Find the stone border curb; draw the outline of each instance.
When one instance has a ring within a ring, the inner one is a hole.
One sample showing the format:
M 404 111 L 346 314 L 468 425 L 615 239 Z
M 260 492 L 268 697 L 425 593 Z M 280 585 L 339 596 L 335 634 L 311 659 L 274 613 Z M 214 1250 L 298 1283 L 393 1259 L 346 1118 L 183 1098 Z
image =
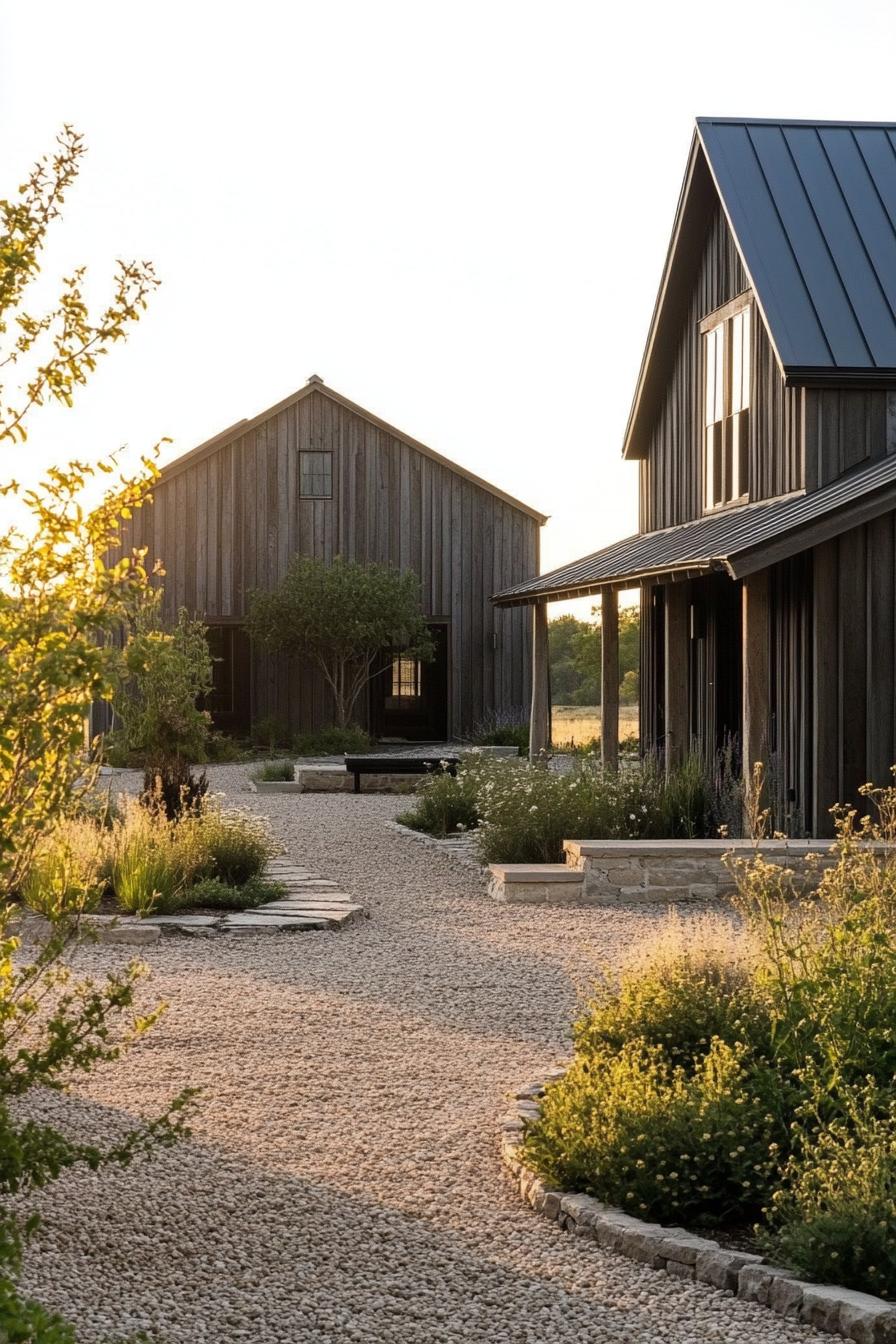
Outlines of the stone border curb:
M 147 924 L 143 919 L 122 914 L 106 915 L 91 912 L 82 915 L 79 922 L 78 941 L 131 946 L 144 946 L 156 944 L 161 936 L 161 929 Z M 16 919 L 15 926 L 25 938 L 45 938 L 51 930 L 50 921 L 40 914 L 23 909 Z
M 393 819 L 386 819 L 385 826 L 403 837 L 448 855 L 456 861 L 476 872 L 484 886 L 488 885 L 489 875 L 488 867 L 481 863 L 476 855 L 472 832 L 466 832 L 458 835 L 443 838 L 432 836 L 425 832 L 415 830 Z
M 744 1300 L 764 1304 L 783 1317 L 798 1320 L 823 1332 L 839 1334 L 858 1344 L 896 1344 L 896 1306 L 875 1296 L 839 1287 L 801 1281 L 796 1274 L 767 1262 L 761 1255 L 726 1250 L 716 1241 L 691 1234 L 684 1229 L 645 1222 L 591 1197 L 548 1187 L 522 1160 L 519 1152 L 527 1124 L 539 1117 L 539 1100 L 547 1085 L 562 1078 L 566 1068 L 559 1068 L 515 1093 L 514 1101 L 500 1123 L 500 1149 L 502 1161 L 518 1185 L 522 1198 L 536 1211 L 568 1231 L 680 1279 L 699 1282 L 727 1291 Z

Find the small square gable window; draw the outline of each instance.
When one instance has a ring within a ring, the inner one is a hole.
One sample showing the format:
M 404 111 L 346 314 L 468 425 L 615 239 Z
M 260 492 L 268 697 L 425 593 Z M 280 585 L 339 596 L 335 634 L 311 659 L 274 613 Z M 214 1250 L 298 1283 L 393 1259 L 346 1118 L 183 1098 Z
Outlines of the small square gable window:
M 333 473 L 332 464 L 332 451 L 300 451 L 299 456 L 300 480 L 300 497 L 315 499 L 332 498 Z

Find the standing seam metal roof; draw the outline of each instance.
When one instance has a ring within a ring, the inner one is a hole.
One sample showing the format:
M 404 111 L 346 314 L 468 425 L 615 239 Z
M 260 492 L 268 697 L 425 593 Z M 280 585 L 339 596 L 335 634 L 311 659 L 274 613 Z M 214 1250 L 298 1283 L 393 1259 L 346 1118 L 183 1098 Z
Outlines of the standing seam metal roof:
M 860 522 L 896 507 L 896 455 L 854 472 L 817 491 L 720 511 L 675 527 L 629 537 L 577 561 L 494 595 L 493 602 L 502 606 L 530 604 L 538 600 L 552 600 L 599 591 L 601 587 L 635 586 L 642 579 L 664 576 L 670 579 L 722 569 L 737 578 L 769 563 L 769 546 L 775 546 L 775 558 L 782 558 L 857 524 L 856 508 L 862 509 Z M 810 541 L 805 534 L 811 529 L 816 529 Z
M 696 127 L 712 174 L 786 376 L 797 379 L 836 374 L 892 376 L 896 373 L 896 124 L 783 121 L 699 118 Z

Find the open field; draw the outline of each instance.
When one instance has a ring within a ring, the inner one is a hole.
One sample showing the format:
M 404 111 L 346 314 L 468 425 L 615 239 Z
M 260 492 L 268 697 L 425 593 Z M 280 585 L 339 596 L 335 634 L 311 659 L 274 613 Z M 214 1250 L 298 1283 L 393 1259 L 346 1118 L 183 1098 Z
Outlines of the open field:
M 601 736 L 601 706 L 583 706 L 555 705 L 552 709 L 552 733 L 554 745 L 580 744 Z M 620 706 L 620 741 L 639 734 L 639 710 L 637 705 Z

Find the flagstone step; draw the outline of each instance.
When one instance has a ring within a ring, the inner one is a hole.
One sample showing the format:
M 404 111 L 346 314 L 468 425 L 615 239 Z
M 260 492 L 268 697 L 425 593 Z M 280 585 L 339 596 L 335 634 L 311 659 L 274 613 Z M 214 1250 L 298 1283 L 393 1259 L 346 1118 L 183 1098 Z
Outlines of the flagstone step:
M 282 894 L 260 906 L 239 911 L 210 913 L 186 913 L 152 916 L 140 921 L 147 935 L 154 929 L 154 936 L 173 934 L 200 936 L 234 935 L 248 933 L 296 932 L 342 928 L 366 915 L 365 908 L 340 889 L 337 882 L 316 875 L 308 869 L 283 858 L 272 860 L 266 867 L 264 876 L 282 888 Z

